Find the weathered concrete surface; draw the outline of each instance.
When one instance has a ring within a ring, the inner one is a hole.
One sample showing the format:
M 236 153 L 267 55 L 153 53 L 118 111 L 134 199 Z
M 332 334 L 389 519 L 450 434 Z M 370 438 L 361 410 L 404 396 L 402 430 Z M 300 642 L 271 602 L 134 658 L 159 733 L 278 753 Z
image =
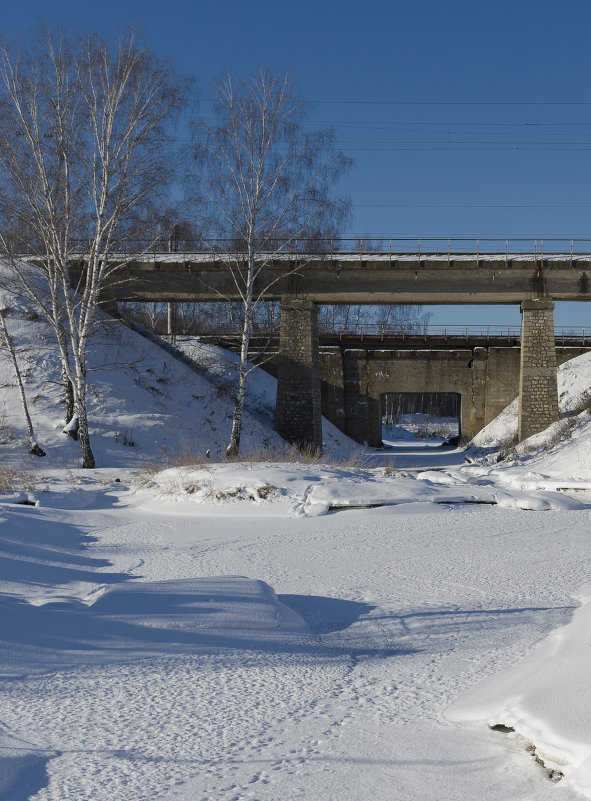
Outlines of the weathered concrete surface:
M 281 319 L 280 350 L 277 372 L 278 381 L 275 414 L 275 429 L 285 439 L 301 447 L 322 448 L 322 436 L 321 386 L 320 379 L 318 336 L 318 307 L 310 301 L 286 299 L 281 304 Z
M 396 350 L 326 347 L 322 348 L 320 356 L 322 383 L 323 414 L 342 430 L 358 442 L 376 446 L 381 445 L 381 396 L 388 392 L 457 392 L 461 398 L 460 426 L 462 435 L 470 439 L 497 416 L 520 392 L 521 349 L 517 347 L 497 347 L 485 348 L 476 346 L 462 349 L 401 348 Z M 556 347 L 556 362 L 560 364 L 590 350 L 582 347 Z
M 269 301 L 287 295 L 305 298 L 316 303 L 357 304 L 401 303 L 406 304 L 510 304 L 545 295 L 557 300 L 591 300 L 591 256 L 551 256 L 543 259 L 515 254 L 488 254 L 480 256 L 460 254 L 430 255 L 384 254 L 361 255 L 340 253 L 322 256 L 316 255 L 278 258 L 262 269 L 254 293 L 263 292 Z M 116 283 L 104 294 L 116 300 L 202 301 L 241 300 L 233 276 L 224 260 L 225 255 L 178 254 L 155 254 L 134 260 L 119 270 Z M 73 280 L 79 276 L 80 270 L 72 267 Z M 240 262 L 232 264 L 235 270 L 240 270 Z
M 559 419 L 558 399 L 556 375 L 556 360 L 553 318 L 554 302 L 547 298 L 539 298 L 534 300 L 523 301 L 521 305 L 522 325 L 519 396 L 520 398 L 518 432 L 519 442 L 545 429 Z

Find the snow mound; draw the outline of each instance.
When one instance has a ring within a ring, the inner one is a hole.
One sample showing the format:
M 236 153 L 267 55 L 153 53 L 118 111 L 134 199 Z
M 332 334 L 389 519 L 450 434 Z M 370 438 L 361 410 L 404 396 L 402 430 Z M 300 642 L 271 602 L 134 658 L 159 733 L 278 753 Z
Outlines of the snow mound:
M 511 669 L 492 676 L 457 700 L 446 713 L 450 720 L 458 722 L 485 723 L 492 727 L 504 726 L 513 738 L 524 738 L 529 751 L 556 776 L 564 775 L 564 783 L 591 799 L 591 745 L 589 738 L 591 723 L 591 585 L 586 585 L 576 596 L 581 605 L 575 612 L 571 623 L 555 631 L 538 645 L 525 659 Z
M 71 596 L 44 598 L 40 596 L 31 602 L 3 596 L 1 600 L 0 631 L 0 675 L 15 675 L 61 668 L 65 666 L 106 664 L 124 659 L 154 656 L 158 654 L 183 654 L 214 650 L 221 647 L 246 647 L 267 648 L 307 639 L 310 635 L 306 622 L 295 612 L 280 602 L 271 587 L 263 581 L 237 576 L 207 577 L 149 582 L 123 582 L 103 587 L 101 596 L 90 604 Z
M 41 769 L 50 758 L 56 756 L 56 752 L 40 749 L 25 741 L 14 737 L 8 734 L 0 728 L 0 795 L 4 798 L 9 799 L 8 791 L 15 793 L 18 786 L 24 778 L 25 774 L 32 770 Z M 25 795 L 18 795 L 24 799 Z
M 89 608 L 92 613 L 104 619 L 122 621 L 128 624 L 157 629 L 173 628 L 188 631 L 216 630 L 263 631 L 309 631 L 306 622 L 290 608 L 279 602 L 273 589 L 263 581 L 237 576 L 223 576 L 153 582 L 143 582 L 139 584 L 125 584 L 109 590 Z
M 203 468 L 170 468 L 154 475 L 151 486 L 165 500 L 188 501 L 202 506 L 203 513 L 211 514 L 213 508 L 246 502 L 261 507 L 270 514 L 311 517 L 325 515 L 331 510 L 417 503 L 448 504 L 490 504 L 504 507 L 542 511 L 586 508 L 582 502 L 553 490 L 523 490 L 517 487 L 499 487 L 491 480 L 474 479 L 460 469 L 455 471 L 427 471 L 416 474 L 400 471 L 385 473 L 382 469 L 331 467 L 319 465 L 219 463 Z

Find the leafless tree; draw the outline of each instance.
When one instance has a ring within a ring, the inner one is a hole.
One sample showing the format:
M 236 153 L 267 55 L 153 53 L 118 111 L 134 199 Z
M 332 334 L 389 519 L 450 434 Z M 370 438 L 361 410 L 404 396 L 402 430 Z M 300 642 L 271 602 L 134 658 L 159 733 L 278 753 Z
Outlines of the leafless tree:
M 66 385 L 71 385 L 84 468 L 93 468 L 95 463 L 89 439 L 86 380 L 88 351 L 92 329 L 97 324 L 99 303 L 106 288 L 117 280 L 117 271 L 129 259 L 128 253 L 150 247 L 146 241 L 159 234 L 152 224 L 158 217 L 153 210 L 162 197 L 173 167 L 169 147 L 172 126 L 188 85 L 174 73 L 169 62 L 159 59 L 129 32 L 113 45 L 92 33 L 82 36 L 43 29 L 27 48 L 8 44 L 0 49 L 0 212 L 3 222 L 0 244 L 23 291 L 54 329 L 60 351 Z M 72 285 L 70 268 L 76 264 L 80 267 L 78 284 Z
M 302 127 L 310 112 L 310 106 L 299 98 L 291 78 L 262 69 L 242 81 L 236 81 L 230 73 L 214 84 L 213 123 L 201 121 L 194 125 L 195 137 L 192 152 L 199 169 L 194 181 L 199 190 L 210 233 L 226 240 L 233 254 L 219 255 L 231 272 L 243 307 L 240 359 L 236 400 L 227 455 L 234 458 L 239 452 L 246 384 L 249 371 L 248 355 L 255 305 L 264 299 L 269 286 L 255 292 L 256 279 L 278 254 L 290 252 L 297 239 L 313 240 L 336 235 L 349 213 L 349 201 L 331 198 L 331 188 L 352 162 L 335 148 L 334 134 L 331 129 L 309 132 Z
M 40 447 L 36 440 L 33 426 L 29 411 L 22 375 L 18 360 L 16 348 L 13 341 L 13 337 L 10 335 L 6 321 L 6 317 L 11 310 L 3 303 L 0 307 L 0 350 L 6 354 L 12 365 L 19 392 L 20 402 L 27 429 L 29 447 L 29 451 L 32 455 L 41 456 L 46 456 L 45 451 Z

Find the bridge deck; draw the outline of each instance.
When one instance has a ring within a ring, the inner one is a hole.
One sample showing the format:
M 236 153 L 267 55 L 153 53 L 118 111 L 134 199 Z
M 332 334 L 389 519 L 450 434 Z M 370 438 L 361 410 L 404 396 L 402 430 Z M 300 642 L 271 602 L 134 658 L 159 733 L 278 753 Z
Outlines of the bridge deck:
M 554 254 L 543 258 L 534 254 L 465 254 L 459 253 L 397 254 L 381 253 L 282 254 L 266 261 L 264 256 L 257 264 L 258 273 L 254 294 L 262 294 L 270 300 L 288 296 L 305 297 L 316 303 L 335 304 L 514 304 L 544 295 L 557 300 L 591 300 L 591 255 Z M 120 269 L 116 285 L 109 288 L 108 298 L 116 300 L 205 301 L 241 300 L 235 280 L 245 269 L 240 254 L 153 253 L 139 257 L 125 257 L 126 262 Z M 79 267 L 72 269 L 73 280 L 81 274 Z

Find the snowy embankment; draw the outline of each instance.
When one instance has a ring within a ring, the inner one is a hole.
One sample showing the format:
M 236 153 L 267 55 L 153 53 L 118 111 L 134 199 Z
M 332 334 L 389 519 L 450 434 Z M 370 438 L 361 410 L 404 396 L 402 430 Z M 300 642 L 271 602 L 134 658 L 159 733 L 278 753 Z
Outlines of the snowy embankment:
M 504 487 L 509 491 L 560 490 L 588 493 L 591 489 L 591 354 L 584 354 L 560 366 L 558 373 L 559 406 L 561 419 L 544 431 L 516 445 L 508 445 L 516 437 L 518 421 L 518 404 L 517 399 L 475 437 L 471 444 L 469 455 L 474 464 L 462 468 L 458 474 L 469 480 L 488 480 Z
M 536 510 L 570 510 L 586 508 L 584 503 L 560 493 L 533 489 L 527 492 L 516 489 L 504 490 L 487 481 L 471 481 L 461 471 L 422 471 L 415 472 L 353 467 L 306 465 L 240 463 L 236 464 L 214 464 L 203 467 L 171 468 L 160 472 L 151 478 L 149 486 L 164 499 L 185 500 L 203 507 L 203 513 L 212 513 L 216 508 L 227 513 L 229 505 L 240 504 L 244 514 L 248 511 L 246 507 L 258 507 L 267 514 L 298 516 L 320 516 L 332 510 L 418 503 L 443 504 L 489 504 L 509 508 Z
M 544 767 L 553 781 L 567 780 L 563 784 L 591 798 L 591 586 L 585 586 L 574 596 L 581 605 L 568 625 L 554 632 L 512 669 L 496 674 L 460 698 L 446 713 L 451 720 L 474 723 L 486 721 L 490 727 L 507 735 L 510 741 L 522 746 Z M 584 354 L 562 365 L 558 371 L 559 406 L 562 419 L 544 431 L 515 446 L 498 458 L 498 450 L 517 435 L 518 401 L 514 402 L 472 440 L 474 463 L 448 472 L 448 480 L 489 481 L 507 488 L 507 492 L 567 491 L 588 499 L 591 488 L 591 354 Z
M 143 464 L 165 464 L 203 458 L 207 451 L 213 460 L 222 458 L 229 439 L 233 407 L 232 390 L 235 384 L 235 355 L 221 349 L 191 344 L 186 355 L 197 358 L 194 370 L 154 343 L 106 316 L 103 326 L 97 330 L 90 348 L 88 393 L 91 442 L 98 467 L 125 467 Z M 27 454 L 25 426 L 11 367 L 5 354 L 0 352 L 4 379 L 0 386 L 0 440 L 3 464 L 28 469 L 55 467 L 76 469 L 80 459 L 78 444 L 62 433 L 64 426 L 60 367 L 53 335 L 42 321 L 32 318 L 19 302 L 5 294 L 1 299 L 10 310 L 5 320 L 18 350 L 29 405 L 38 441 L 47 453 L 47 458 L 41 461 Z M 254 370 L 249 382 L 243 420 L 242 451 L 246 453 L 268 449 L 281 450 L 286 445 L 273 429 L 273 413 L 276 381 L 261 370 Z M 325 419 L 323 433 L 327 449 L 345 453 L 354 449 L 356 445 Z
M 528 656 L 512 668 L 494 675 L 464 695 L 448 709 L 447 716 L 453 721 L 474 723 L 485 720 L 490 727 L 507 735 L 512 741 L 525 747 L 547 770 L 553 780 L 568 779 L 568 785 L 591 798 L 591 586 L 585 586 L 575 599 L 582 605 L 575 612 L 571 623 L 555 631 L 538 645 Z

